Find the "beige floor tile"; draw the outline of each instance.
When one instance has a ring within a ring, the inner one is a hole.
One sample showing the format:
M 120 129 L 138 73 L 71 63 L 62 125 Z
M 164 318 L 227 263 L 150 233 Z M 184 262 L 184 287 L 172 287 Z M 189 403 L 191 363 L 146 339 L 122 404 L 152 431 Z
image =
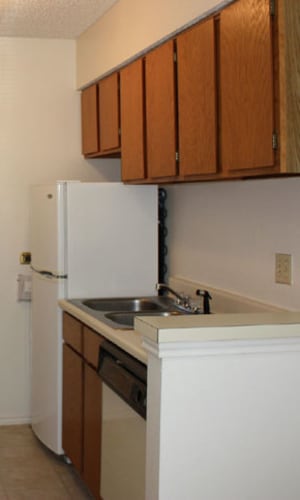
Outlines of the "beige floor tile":
M 60 492 L 62 491 L 49 490 L 45 491 L 44 489 L 36 489 L 27 489 L 26 490 L 20 489 L 11 489 L 8 493 L 7 500 L 71 500 L 71 498 L 66 491 Z
M 8 444 L 4 447 L 0 447 L 0 461 L 2 460 L 19 458 L 20 459 L 29 460 L 33 459 L 48 460 L 43 451 L 39 447 L 35 447 L 26 445 L 22 446 L 11 446 Z
M 4 447 L 11 446 L 18 446 L 22 447 L 27 445 L 32 445 L 35 443 L 36 439 L 29 425 L 19 425 L 15 426 L 0 426 L 0 449 Z
M 4 490 L 0 485 L 0 500 L 8 500 L 8 497 L 5 492 Z
M 26 426 L 0 426 L 0 500 L 88 500 L 92 499 L 84 485 L 71 466 L 65 463 L 62 457 L 58 457 L 39 442 L 28 425 Z
M 1 464 L 0 477 L 1 484 L 5 490 L 12 488 L 18 488 L 29 489 L 33 487 L 40 489 L 51 489 L 55 484 L 63 490 L 63 485 L 55 471 L 47 464 L 40 464 L 24 463 L 22 460 L 16 459 L 14 461 L 10 461 L 7 465 Z
M 58 470 L 58 474 L 64 486 L 70 495 L 73 500 L 89 500 L 93 498 L 88 491 L 84 484 L 80 479 L 75 471 L 73 471 L 72 466 L 67 466 L 67 469 L 59 471 Z

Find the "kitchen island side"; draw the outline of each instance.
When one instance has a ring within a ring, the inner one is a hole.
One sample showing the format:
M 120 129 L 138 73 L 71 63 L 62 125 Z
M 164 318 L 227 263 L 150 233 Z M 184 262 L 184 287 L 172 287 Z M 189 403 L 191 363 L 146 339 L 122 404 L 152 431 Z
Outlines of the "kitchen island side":
M 143 336 L 143 344 L 148 354 L 147 473 L 146 500 L 179 500 L 183 498 L 213 500 L 298 500 L 300 496 L 299 460 L 300 456 L 300 314 L 296 312 L 278 312 L 274 313 L 234 314 L 176 318 L 136 318 L 135 329 Z

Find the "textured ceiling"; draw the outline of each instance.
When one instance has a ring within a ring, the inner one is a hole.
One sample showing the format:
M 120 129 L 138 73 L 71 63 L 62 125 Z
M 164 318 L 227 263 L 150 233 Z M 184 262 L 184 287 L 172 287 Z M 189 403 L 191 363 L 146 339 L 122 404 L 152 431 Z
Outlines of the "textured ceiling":
M 47 38 L 76 38 L 108 10 L 118 0 L 0 0 L 0 37 L 24 37 Z

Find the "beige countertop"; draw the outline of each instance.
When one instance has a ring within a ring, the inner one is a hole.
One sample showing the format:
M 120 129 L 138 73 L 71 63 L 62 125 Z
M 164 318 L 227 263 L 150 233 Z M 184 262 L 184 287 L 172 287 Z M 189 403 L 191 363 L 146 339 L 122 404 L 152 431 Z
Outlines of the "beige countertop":
M 144 363 L 147 363 L 147 354 L 142 344 L 142 338 L 140 333 L 134 330 L 115 329 L 108 326 L 104 323 L 96 319 L 92 315 L 88 314 L 69 302 L 68 300 L 59 300 L 59 304 L 62 309 L 81 321 L 89 327 L 120 347 Z
M 237 313 L 202 315 L 172 316 L 165 317 L 159 316 L 140 316 L 135 319 L 135 330 L 114 329 L 72 304 L 67 300 L 60 300 L 59 304 L 61 308 L 103 336 L 131 354 L 142 362 L 147 363 L 147 354 L 143 344 L 143 337 L 157 344 L 162 343 L 210 342 L 239 341 L 251 341 L 296 338 L 300 338 L 300 312 L 292 312 L 288 311 Z
M 275 339 L 300 338 L 300 312 L 269 312 L 225 314 L 198 315 L 159 317 L 151 316 L 137 317 L 135 320 L 135 329 L 144 337 L 156 343 L 189 342 L 234 341 L 268 340 Z

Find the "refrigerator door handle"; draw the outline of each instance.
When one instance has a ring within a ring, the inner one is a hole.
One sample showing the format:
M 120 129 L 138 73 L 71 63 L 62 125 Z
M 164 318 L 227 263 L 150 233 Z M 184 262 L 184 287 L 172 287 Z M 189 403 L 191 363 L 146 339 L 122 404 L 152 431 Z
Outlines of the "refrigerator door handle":
M 67 279 L 67 274 L 57 274 L 50 271 L 44 270 L 40 270 L 32 266 L 31 265 L 31 269 L 35 272 L 46 277 L 58 279 Z

